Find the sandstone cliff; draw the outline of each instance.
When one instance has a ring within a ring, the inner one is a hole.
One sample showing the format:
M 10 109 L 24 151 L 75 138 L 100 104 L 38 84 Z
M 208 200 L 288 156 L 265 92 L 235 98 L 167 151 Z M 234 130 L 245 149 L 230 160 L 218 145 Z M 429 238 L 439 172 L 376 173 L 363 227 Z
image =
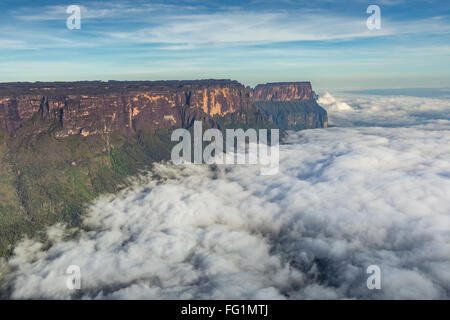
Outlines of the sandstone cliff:
M 269 83 L 256 86 L 252 94 L 252 99 L 257 107 L 274 123 L 281 128 L 287 130 L 297 130 L 315 128 L 326 128 L 328 125 L 327 111 L 319 106 L 316 101 L 317 97 L 313 90 L 310 82 L 282 82 L 280 83 Z
M 301 101 L 315 99 L 315 94 L 313 90 L 310 82 L 280 82 L 276 83 L 272 83 L 262 84 L 257 85 L 253 91 L 253 101 L 257 102 L 260 101 L 277 101 L 281 102 L 296 101 Z
M 117 81 L 99 82 L 8 83 L 0 85 L 0 133 L 13 134 L 29 120 L 34 117 L 54 120 L 60 127 L 55 136 L 62 137 L 79 134 L 85 136 L 95 134 L 102 134 L 119 131 L 128 135 L 139 130 L 155 130 L 159 128 L 188 127 L 195 119 L 209 122 L 212 127 L 219 126 L 213 118 L 229 116 L 236 121 L 244 121 L 248 115 L 257 113 L 253 103 L 272 121 L 282 129 L 297 129 L 327 127 L 327 112 L 315 103 L 316 96 L 309 82 L 270 83 L 257 86 L 253 89 L 246 88 L 236 81 L 226 80 L 199 80 L 197 81 L 183 81 L 123 82 Z M 34 133 L 45 131 L 47 127 L 40 125 L 35 127 Z
M 326 116 L 315 103 L 310 85 L 288 84 L 259 86 L 254 90 L 230 80 L 204 80 L 198 81 L 119 82 L 21 83 L 0 83 L 0 257 L 11 254 L 12 245 L 25 234 L 32 238 L 48 225 L 63 221 L 71 226 L 80 226 L 85 204 L 106 192 L 116 192 L 129 184 L 128 176 L 137 174 L 155 162 L 169 159 L 173 143 L 170 139 L 172 129 L 181 127 L 190 129 L 195 120 L 202 120 L 207 126 L 219 128 L 271 128 L 276 127 L 268 118 L 286 128 L 323 127 Z M 257 109 L 254 104 L 270 104 L 265 108 Z
M 47 118 L 55 120 L 60 124 L 61 129 L 57 134 L 60 138 L 76 134 L 87 135 L 110 132 L 118 130 L 127 134 L 143 129 L 151 130 L 159 128 L 184 127 L 195 119 L 203 119 L 218 116 L 222 117 L 230 113 L 247 111 L 253 108 L 248 90 L 242 85 L 235 81 L 225 80 L 203 80 L 199 81 L 125 82 L 115 82 L 48 83 L 26 84 L 6 84 L 0 85 L 0 131 L 12 134 L 28 120 L 37 115 L 42 118 Z

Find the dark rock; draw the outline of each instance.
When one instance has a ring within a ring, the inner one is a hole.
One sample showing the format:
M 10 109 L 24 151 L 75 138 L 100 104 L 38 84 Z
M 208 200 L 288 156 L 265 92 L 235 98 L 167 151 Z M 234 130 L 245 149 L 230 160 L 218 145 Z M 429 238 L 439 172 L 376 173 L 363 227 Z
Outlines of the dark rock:
M 316 101 L 317 96 L 313 90 L 310 82 L 282 82 L 278 83 L 269 83 L 261 85 L 257 85 L 253 91 L 252 98 L 257 108 L 261 110 L 270 120 L 282 129 L 288 130 L 297 130 L 315 128 L 326 128 L 328 124 L 327 114 L 326 110 L 319 106 Z

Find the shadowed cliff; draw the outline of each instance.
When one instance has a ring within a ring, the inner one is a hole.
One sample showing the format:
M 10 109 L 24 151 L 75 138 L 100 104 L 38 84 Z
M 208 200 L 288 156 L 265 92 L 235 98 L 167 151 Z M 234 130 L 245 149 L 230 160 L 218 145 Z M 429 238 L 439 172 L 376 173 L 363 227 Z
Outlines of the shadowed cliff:
M 316 128 L 326 128 L 328 125 L 327 111 L 319 106 L 316 101 L 317 96 L 312 89 L 311 82 L 280 82 L 278 83 L 269 83 L 256 86 L 253 92 L 253 99 L 255 106 L 259 109 L 274 123 L 282 129 L 287 130 L 296 130 Z

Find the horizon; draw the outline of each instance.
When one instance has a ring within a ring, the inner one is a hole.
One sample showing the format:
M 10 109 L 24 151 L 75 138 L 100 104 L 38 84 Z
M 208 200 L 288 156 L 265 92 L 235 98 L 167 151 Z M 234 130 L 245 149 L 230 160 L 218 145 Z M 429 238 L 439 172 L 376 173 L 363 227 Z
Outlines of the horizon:
M 119 1 L 105 2 L 37 1 L 33 2 L 5 0 L 0 5 L 0 52 L 2 56 L 0 82 L 69 81 L 102 80 L 132 81 L 181 79 L 235 79 L 241 83 L 251 86 L 261 83 L 294 81 L 299 78 L 311 81 L 318 90 L 333 89 L 339 90 L 430 87 L 450 87 L 450 4 L 437 1 L 367 1 L 355 0 L 344 3 L 326 0 L 310 3 L 306 1 L 273 3 L 255 0 L 243 4 L 236 1 L 221 2 L 213 1 Z M 369 30 L 365 23 L 370 16 L 365 10 L 372 4 L 379 5 L 381 12 L 381 29 Z M 80 29 L 69 30 L 66 23 L 71 14 L 66 12 L 69 5 L 79 5 L 81 12 Z
M 146 80 L 119 80 L 115 79 L 101 80 L 96 79 L 92 80 L 79 80 L 43 81 L 39 80 L 33 81 L 18 81 L 0 82 L 0 85 L 15 84 L 47 84 L 58 83 L 62 84 L 77 83 L 84 83 L 88 82 L 97 83 L 120 82 L 128 82 L 132 83 L 141 82 L 152 82 L 156 83 L 161 82 L 192 82 L 215 81 L 224 81 L 237 82 L 242 85 L 249 88 L 254 89 L 259 85 L 276 84 L 303 83 L 310 83 L 314 91 L 326 92 L 327 88 L 322 88 L 316 89 L 312 81 L 303 80 L 293 81 L 283 81 L 259 83 L 253 85 L 244 83 L 236 79 L 206 78 L 200 78 L 198 79 L 170 79 L 162 80 L 164 79 Z M 410 90 L 428 91 L 430 98 L 436 94 L 436 90 L 440 92 L 442 91 L 446 92 L 450 90 L 450 87 L 444 86 L 440 87 L 436 86 L 424 86 L 420 87 L 394 87 L 368 88 L 352 90 L 346 89 L 332 90 L 336 92 L 349 93 L 363 93 L 376 95 L 414 95 Z M 418 92 L 419 96 L 423 96 L 421 92 Z

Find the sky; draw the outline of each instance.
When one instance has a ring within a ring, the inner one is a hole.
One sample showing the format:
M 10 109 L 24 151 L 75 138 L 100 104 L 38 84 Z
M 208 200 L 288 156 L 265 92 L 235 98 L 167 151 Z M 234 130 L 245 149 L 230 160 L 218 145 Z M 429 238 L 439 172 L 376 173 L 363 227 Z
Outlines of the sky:
M 180 1 L 176 0 L 156 1 L 107 1 L 1 0 L 0 5 L 0 82 L 24 81 L 131 80 L 205 79 L 209 78 L 234 79 L 251 86 L 261 83 L 280 81 L 312 81 L 314 89 L 323 90 L 340 89 L 344 90 L 410 88 L 450 88 L 450 2 L 442 0 L 366 0 L 336 1 L 331 0 L 303 1 L 284 0 L 278 1 L 255 0 L 251 1 Z M 365 10 L 372 4 L 379 5 L 381 12 L 381 29 L 368 30 L 366 22 L 370 15 Z M 71 14 L 66 12 L 68 5 L 78 5 L 81 9 L 81 29 L 67 29 L 66 22 Z

